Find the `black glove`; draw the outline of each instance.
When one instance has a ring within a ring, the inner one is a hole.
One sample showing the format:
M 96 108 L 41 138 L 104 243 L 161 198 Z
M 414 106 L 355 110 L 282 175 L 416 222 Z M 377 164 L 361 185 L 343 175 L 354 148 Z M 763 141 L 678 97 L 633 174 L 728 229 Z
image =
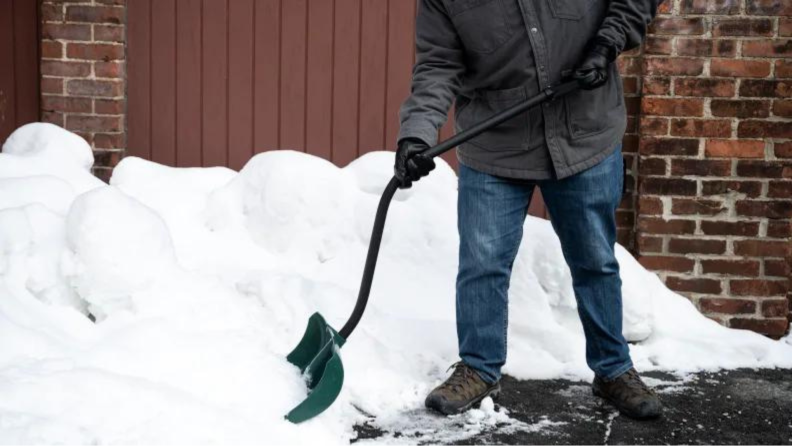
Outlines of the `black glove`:
M 614 47 L 599 43 L 595 43 L 589 50 L 581 62 L 575 70 L 572 77 L 578 81 L 581 88 L 587 90 L 595 89 L 605 84 L 608 79 L 608 66 L 615 60 L 617 55 Z
M 426 175 L 435 168 L 435 163 L 433 159 L 423 153 L 430 147 L 418 138 L 403 138 L 399 143 L 395 159 L 394 173 L 396 178 L 401 182 L 400 188 L 404 189 L 412 187 L 412 181 L 417 181 Z

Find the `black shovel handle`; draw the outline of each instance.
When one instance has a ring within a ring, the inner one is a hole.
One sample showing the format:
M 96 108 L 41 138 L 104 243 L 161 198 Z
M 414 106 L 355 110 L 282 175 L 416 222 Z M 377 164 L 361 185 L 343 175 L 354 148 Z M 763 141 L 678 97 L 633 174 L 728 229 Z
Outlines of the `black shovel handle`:
M 385 188 L 377 209 L 375 220 L 358 297 L 355 307 L 349 319 L 338 333 L 346 340 L 357 326 L 366 308 L 372 284 L 389 205 L 400 184 L 399 180 L 393 177 Z M 548 88 L 537 95 L 498 113 L 483 121 L 427 150 L 425 153 L 433 158 L 438 156 L 484 132 L 526 111 L 555 98 L 560 97 L 579 88 L 578 82 L 573 80 Z

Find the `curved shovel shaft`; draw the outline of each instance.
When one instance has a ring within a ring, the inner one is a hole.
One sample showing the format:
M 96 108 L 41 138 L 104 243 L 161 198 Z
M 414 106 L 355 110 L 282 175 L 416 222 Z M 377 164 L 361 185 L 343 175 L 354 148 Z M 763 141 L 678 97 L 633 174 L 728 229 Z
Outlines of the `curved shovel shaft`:
M 366 308 L 372 284 L 389 205 L 401 183 L 394 176 L 387 185 L 380 200 L 375 219 L 358 297 L 354 310 L 342 329 L 337 333 L 318 312 L 311 317 L 305 333 L 298 346 L 286 358 L 304 373 L 310 391 L 308 398 L 290 412 L 286 417 L 290 421 L 297 423 L 310 419 L 326 410 L 335 400 L 339 393 L 343 384 L 344 371 L 338 351 L 357 326 Z M 507 109 L 429 149 L 426 153 L 431 157 L 435 157 L 516 116 L 553 98 L 561 96 L 579 88 L 576 81 L 569 81 L 554 88 L 545 90 L 535 97 L 526 100 Z

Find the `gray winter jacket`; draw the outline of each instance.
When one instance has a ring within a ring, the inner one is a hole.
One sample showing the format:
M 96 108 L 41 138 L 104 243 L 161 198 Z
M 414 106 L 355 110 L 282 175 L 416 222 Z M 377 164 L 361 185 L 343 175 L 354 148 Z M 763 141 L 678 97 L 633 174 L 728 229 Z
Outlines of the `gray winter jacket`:
M 420 0 L 416 24 L 417 60 L 413 71 L 412 92 L 400 109 L 401 128 L 399 138 L 416 137 L 431 145 L 436 144 L 440 127 L 445 123 L 450 106 L 456 98 L 455 115 L 456 130 L 460 131 L 493 114 L 560 82 L 580 63 L 590 40 L 596 37 L 611 44 L 620 52 L 638 46 L 644 37 L 647 25 L 655 15 L 659 0 Z M 616 65 L 612 63 L 610 81 L 596 90 L 575 92 L 517 117 L 488 132 L 484 133 L 458 148 L 458 157 L 463 164 L 490 174 L 513 178 L 532 179 L 564 178 L 591 167 L 610 154 L 620 141 L 626 126 L 626 115 L 621 82 Z

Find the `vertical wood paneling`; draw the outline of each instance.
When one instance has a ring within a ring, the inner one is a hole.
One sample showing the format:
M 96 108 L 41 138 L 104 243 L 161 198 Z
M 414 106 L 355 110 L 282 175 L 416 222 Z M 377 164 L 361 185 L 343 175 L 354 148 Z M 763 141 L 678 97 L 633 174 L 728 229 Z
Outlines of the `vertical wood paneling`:
M 253 94 L 254 28 L 254 0 L 234 0 L 229 3 L 229 73 L 228 102 L 230 117 L 228 124 L 228 131 L 229 167 L 239 170 L 246 163 L 253 154 Z
M 332 158 L 334 162 L 342 166 L 347 164 L 357 157 L 358 132 L 358 103 L 360 63 L 360 28 L 361 0 L 336 0 L 334 24 L 333 112 L 333 123 Z
M 176 59 L 177 93 L 177 125 L 176 129 L 177 145 L 176 149 L 178 166 L 200 166 L 202 162 L 202 121 L 201 116 L 202 102 L 201 37 L 202 29 L 201 22 L 202 0 L 177 0 L 177 55 Z M 128 46 L 132 47 L 131 39 Z
M 155 111 L 156 119 L 151 121 L 151 159 L 156 162 L 169 165 L 176 165 L 176 66 L 174 62 L 176 58 L 176 0 L 156 0 L 151 3 L 151 36 L 152 41 L 151 50 L 151 78 L 155 81 L 151 82 L 151 109 Z
M 280 122 L 279 108 L 280 84 L 280 14 L 281 0 L 256 0 L 255 7 L 255 32 L 254 89 L 254 143 L 256 153 L 278 147 Z
M 388 13 L 388 1 L 364 1 L 362 5 L 361 36 L 361 67 L 359 109 L 360 113 L 358 129 L 359 134 L 358 155 L 374 150 L 384 150 L 388 145 L 385 140 L 386 98 L 387 27 Z
M 281 20 L 282 27 L 281 54 L 280 115 L 280 148 L 298 150 L 304 150 L 305 142 L 306 68 L 307 0 L 289 0 L 282 3 Z
M 386 133 L 386 144 L 390 147 L 394 147 L 399 129 L 398 109 L 405 97 L 409 94 L 412 69 L 414 62 L 414 29 L 416 9 L 416 1 L 389 0 L 388 27 L 388 58 L 387 62 L 388 70 L 387 75 L 386 110 L 388 111 Z
M 228 90 L 228 17 L 227 0 L 204 0 L 203 4 L 202 63 L 202 91 L 203 99 L 202 116 L 203 166 L 227 166 L 228 114 L 227 108 Z
M 333 92 L 333 36 L 334 4 L 335 0 L 308 0 L 308 38 L 307 47 L 306 148 L 306 152 L 331 160 L 333 112 L 332 106 Z
M 12 65 L 6 63 L 0 70 L 0 144 L 12 133 L 16 125 L 16 104 L 15 71 Z M 0 1 L 0 61 L 10 61 L 14 60 L 15 45 L 14 38 L 14 5 L 12 1 Z
M 134 156 L 151 159 L 151 106 L 150 101 L 151 93 L 151 57 L 150 53 L 151 43 L 151 0 L 139 0 L 129 3 L 127 12 L 128 20 L 127 31 L 130 36 L 134 36 L 134 44 L 129 44 L 127 52 L 127 73 L 128 77 L 127 118 L 128 133 L 127 140 L 127 154 Z
M 37 121 L 39 115 L 38 86 L 39 82 L 38 69 L 38 25 L 37 2 L 26 0 L 13 0 L 14 16 L 14 29 L 15 58 L 6 60 L 13 60 L 15 73 L 16 98 L 15 102 L 16 114 L 16 126 L 18 127 L 24 124 Z M 11 2 L 6 0 L 6 4 Z

